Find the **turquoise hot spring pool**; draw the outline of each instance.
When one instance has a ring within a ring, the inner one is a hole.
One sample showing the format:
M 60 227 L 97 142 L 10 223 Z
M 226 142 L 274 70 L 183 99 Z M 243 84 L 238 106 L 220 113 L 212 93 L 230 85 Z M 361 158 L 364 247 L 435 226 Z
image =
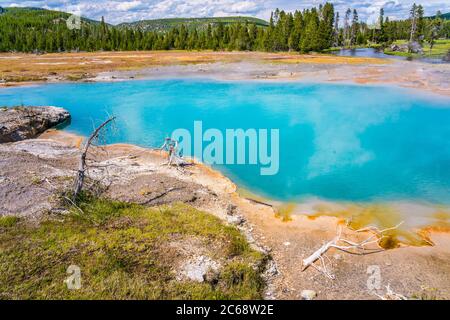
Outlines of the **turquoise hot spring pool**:
M 99 123 L 110 114 L 117 116 L 117 132 L 108 138 L 107 143 L 128 143 L 148 147 L 158 147 L 173 130 L 180 128 L 192 130 L 194 121 L 202 121 L 204 130 L 214 128 L 225 131 L 230 128 L 279 129 L 279 172 L 272 176 L 261 176 L 259 165 L 218 165 L 214 166 L 243 188 L 270 199 L 284 201 L 295 201 L 310 197 L 336 201 L 374 202 L 379 201 L 411 201 L 450 205 L 450 98 L 428 94 L 417 93 L 411 90 L 389 87 L 303 83 L 228 82 L 192 79 L 176 79 L 97 83 L 64 83 L 0 89 L 0 106 L 35 105 L 52 105 L 66 108 L 72 114 L 72 122 L 64 129 L 82 135 L 90 134 L 94 122 Z

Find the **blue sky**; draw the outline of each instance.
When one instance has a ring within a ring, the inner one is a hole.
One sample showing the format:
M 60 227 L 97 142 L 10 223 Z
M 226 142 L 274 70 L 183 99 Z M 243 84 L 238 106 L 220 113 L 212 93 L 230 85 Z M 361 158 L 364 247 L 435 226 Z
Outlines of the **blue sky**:
M 217 16 L 244 15 L 253 16 L 268 19 L 271 11 L 278 7 L 287 10 L 303 9 L 318 5 L 325 2 L 324 0 L 95 0 L 12 0 L 0 0 L 0 6 L 6 7 L 13 6 L 26 6 L 41 7 L 75 13 L 94 19 L 99 19 L 104 15 L 107 22 L 114 23 L 147 19 L 178 17 L 194 17 Z M 357 9 L 361 20 L 369 22 L 376 21 L 380 8 L 384 7 L 387 16 L 394 19 L 407 17 L 409 9 L 415 0 L 330 0 L 342 15 L 348 7 Z M 416 0 L 416 2 L 424 5 L 426 15 L 432 15 L 439 9 L 443 12 L 450 12 L 450 0 Z

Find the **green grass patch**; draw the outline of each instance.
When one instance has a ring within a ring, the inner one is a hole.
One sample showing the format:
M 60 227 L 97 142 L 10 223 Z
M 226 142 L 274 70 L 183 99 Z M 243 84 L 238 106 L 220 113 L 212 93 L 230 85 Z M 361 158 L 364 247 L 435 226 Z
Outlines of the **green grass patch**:
M 19 222 L 19 218 L 12 216 L 0 216 L 0 228 L 9 228 L 13 227 Z
M 262 276 L 266 257 L 251 248 L 242 234 L 234 227 L 228 226 L 213 215 L 199 211 L 187 205 L 179 204 L 157 208 L 146 208 L 141 206 L 85 196 L 79 205 L 83 214 L 76 208 L 62 220 L 47 220 L 34 227 L 3 216 L 0 221 L 0 299 L 261 299 L 264 286 Z M 170 245 L 174 239 L 194 239 L 201 242 L 206 248 L 214 248 L 211 258 L 221 262 L 222 266 L 215 280 L 201 283 L 177 280 L 174 265 L 178 255 Z M 69 276 L 66 272 L 70 265 L 79 266 L 81 273 L 81 289 L 70 291 L 64 281 Z
M 426 56 L 431 56 L 429 57 L 437 56 L 439 57 L 444 56 L 449 52 L 450 48 L 450 39 L 439 39 L 441 40 L 436 40 L 432 50 L 429 49 L 429 45 L 425 45 L 424 48 L 424 52 Z

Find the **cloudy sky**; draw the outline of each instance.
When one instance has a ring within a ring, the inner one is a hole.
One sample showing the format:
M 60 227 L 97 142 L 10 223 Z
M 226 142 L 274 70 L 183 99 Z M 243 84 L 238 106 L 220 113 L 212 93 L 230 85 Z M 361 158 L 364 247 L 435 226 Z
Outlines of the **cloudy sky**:
M 194 17 L 217 16 L 244 15 L 253 16 L 268 19 L 272 10 L 278 7 L 287 10 L 303 9 L 318 5 L 326 0 L 95 0 L 12 0 L 0 0 L 0 6 L 6 7 L 13 6 L 25 6 L 40 7 L 81 14 L 86 17 L 99 20 L 103 15 L 108 23 L 115 23 L 147 19 L 178 17 Z M 409 9 L 414 0 L 328 0 L 336 6 L 337 10 L 343 14 L 348 7 L 357 9 L 362 20 L 370 23 L 376 20 L 380 8 L 384 7 L 387 16 L 393 19 L 407 17 Z M 415 0 L 423 5 L 427 15 L 433 15 L 438 9 L 444 12 L 450 12 L 450 0 Z

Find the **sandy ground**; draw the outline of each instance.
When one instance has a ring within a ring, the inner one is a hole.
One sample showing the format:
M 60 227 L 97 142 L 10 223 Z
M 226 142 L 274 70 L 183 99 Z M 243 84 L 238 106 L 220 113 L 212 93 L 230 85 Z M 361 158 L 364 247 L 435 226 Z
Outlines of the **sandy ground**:
M 196 64 L 227 63 L 251 62 L 256 63 L 286 63 L 293 64 L 297 63 L 314 64 L 385 64 L 385 61 L 378 59 L 354 58 L 339 57 L 316 55 L 277 54 L 263 53 L 235 52 L 215 52 L 205 51 L 199 52 L 177 51 L 151 51 L 149 52 L 107 52 L 85 53 L 71 53 L 36 55 L 28 54 L 0 54 L 0 78 L 12 85 L 22 82 L 71 80 L 89 79 L 101 72 L 136 70 L 165 66 L 179 66 Z
M 450 95 L 450 64 L 430 64 L 389 59 L 350 57 L 341 57 L 329 55 L 301 55 L 294 53 L 217 52 L 159 51 L 155 52 L 118 52 L 72 53 L 38 55 L 24 54 L 0 54 L 0 86 L 14 86 L 39 82 L 82 81 L 115 81 L 131 79 L 146 79 L 166 77 L 199 77 L 229 80 L 293 81 L 340 82 L 364 84 L 396 85 L 404 87 L 421 89 L 445 95 Z
M 301 290 L 315 290 L 319 299 L 379 299 L 375 294 L 385 295 L 387 285 L 397 293 L 410 297 L 448 299 L 450 291 L 450 234 L 444 230 L 432 229 L 427 230 L 427 237 L 433 242 L 434 246 L 405 246 L 365 256 L 354 255 L 332 249 L 327 254 L 326 263 L 330 272 L 336 276 L 333 281 L 313 268 L 309 268 L 302 272 L 302 261 L 325 243 L 333 239 L 339 226 L 343 228 L 343 234 L 346 239 L 353 241 L 363 240 L 370 236 L 371 232 L 357 233 L 346 227 L 342 218 L 321 216 L 314 219 L 305 215 L 292 215 L 289 221 L 283 221 L 272 206 L 250 200 L 239 195 L 234 184 L 221 174 L 201 164 L 186 167 L 181 170 L 163 165 L 165 160 L 161 153 L 134 146 L 121 144 L 98 148 L 91 154 L 90 159 L 95 159 L 97 165 L 89 171 L 90 178 L 101 180 L 108 188 L 104 191 L 107 196 L 125 201 L 130 201 L 152 206 L 180 201 L 214 214 L 229 223 L 239 226 L 251 243 L 271 254 L 275 267 L 270 271 L 266 299 L 300 299 Z M 44 200 L 52 195 L 47 193 L 50 184 L 67 183 L 67 176 L 73 176 L 76 165 L 76 153 L 81 142 L 79 137 L 60 131 L 47 131 L 37 140 L 28 140 L 13 144 L 1 144 L 2 161 L 10 164 L 2 168 L 1 177 L 9 182 L 3 207 L 9 201 L 10 209 L 16 199 L 35 207 L 37 196 Z M 367 282 L 379 284 L 379 290 L 369 292 Z M 379 272 L 379 282 L 371 280 L 370 270 Z M 168 190 L 172 191 L 158 198 Z

